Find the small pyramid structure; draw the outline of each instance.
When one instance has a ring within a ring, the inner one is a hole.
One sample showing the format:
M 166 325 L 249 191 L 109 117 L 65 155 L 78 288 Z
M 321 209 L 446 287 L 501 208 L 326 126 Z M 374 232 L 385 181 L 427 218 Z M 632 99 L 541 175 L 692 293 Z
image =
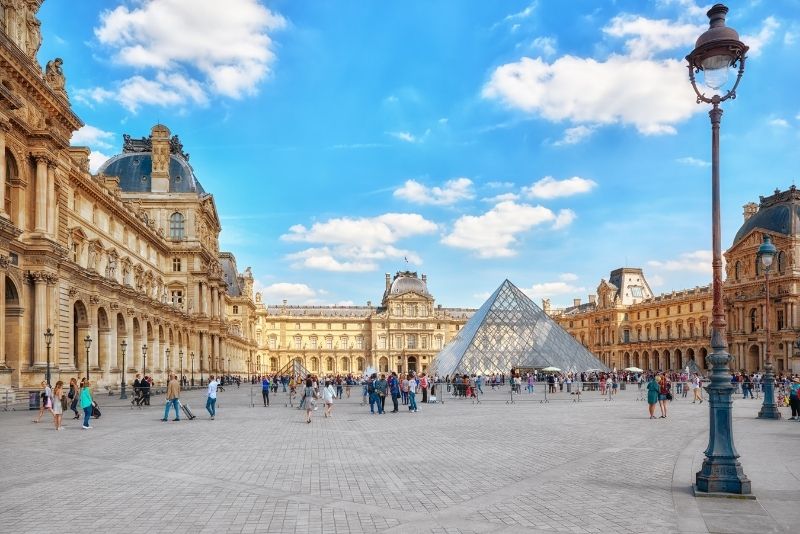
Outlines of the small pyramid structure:
M 535 368 L 556 367 L 564 371 L 579 372 L 595 369 L 609 371 L 607 367 L 549 316 L 507 278 L 464 326 L 457 335 L 433 360 L 430 372 L 441 377 L 457 373 L 478 374 L 508 373 L 512 368 Z
M 278 372 L 278 376 L 288 375 L 296 379 L 299 377 L 300 378 L 304 379 L 312 374 L 304 365 L 295 359 L 293 359 L 282 367 Z

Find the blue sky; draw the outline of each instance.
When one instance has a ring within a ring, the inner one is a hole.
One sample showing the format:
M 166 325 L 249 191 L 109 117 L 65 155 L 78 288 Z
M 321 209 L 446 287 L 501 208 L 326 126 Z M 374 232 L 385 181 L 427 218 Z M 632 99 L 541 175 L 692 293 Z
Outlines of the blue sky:
M 620 266 L 642 266 L 656 293 L 706 284 L 710 281 L 710 131 L 706 105 L 695 105 L 683 59 L 707 25 L 706 5 L 687 0 L 625 1 L 445 1 L 363 2 L 312 0 L 85 0 L 74 2 L 47 0 L 40 11 L 44 41 L 38 59 L 62 56 L 71 103 L 87 125 L 72 141 L 93 148 L 93 166 L 121 150 L 123 132 L 142 137 L 159 120 L 180 136 L 203 188 L 213 193 L 222 221 L 221 248 L 235 252 L 240 268 L 251 265 L 268 302 L 355 304 L 380 301 L 384 273 L 408 268 L 428 275 L 430 292 L 445 306 L 476 306 L 507 277 L 535 298 L 550 297 L 556 306 L 593 293 L 601 277 Z M 800 161 L 800 68 L 800 2 L 796 0 L 732 2 L 728 22 L 752 48 L 737 99 L 725 104 L 722 129 L 723 243 L 729 243 L 742 221 L 742 204 L 796 182 Z

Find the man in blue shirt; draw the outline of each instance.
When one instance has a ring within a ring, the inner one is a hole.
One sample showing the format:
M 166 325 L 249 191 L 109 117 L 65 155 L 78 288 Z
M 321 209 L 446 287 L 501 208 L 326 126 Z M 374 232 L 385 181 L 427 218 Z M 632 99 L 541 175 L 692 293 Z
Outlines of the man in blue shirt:
M 264 376 L 262 380 L 262 396 L 265 408 L 269 406 L 269 400 L 270 382 L 268 376 Z
M 210 419 L 214 421 L 215 415 L 215 406 L 217 398 L 217 394 L 218 382 L 214 379 L 214 375 L 210 375 L 209 380 L 207 393 L 208 397 L 207 399 L 206 408 L 210 415 Z

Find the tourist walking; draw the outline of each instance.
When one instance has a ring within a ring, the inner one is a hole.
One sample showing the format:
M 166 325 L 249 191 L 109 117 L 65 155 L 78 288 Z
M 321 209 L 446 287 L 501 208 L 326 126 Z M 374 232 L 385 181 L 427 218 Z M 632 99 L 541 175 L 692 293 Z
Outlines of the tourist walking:
M 52 390 L 45 380 L 41 382 L 42 392 L 39 394 L 41 399 L 41 403 L 39 411 L 37 418 L 32 421 L 35 423 L 39 423 L 44 412 L 46 410 L 50 411 L 51 415 L 53 414 L 53 405 Z
M 789 387 L 790 388 L 789 403 L 792 413 L 790 420 L 800 420 L 800 377 L 795 376 L 792 382 Z
M 654 377 L 649 380 L 647 384 L 647 400 L 650 419 L 656 419 L 655 414 L 655 407 L 658 402 L 659 394 L 659 384 L 657 380 L 660 377 Z
M 63 412 L 65 408 L 66 400 L 63 390 L 63 382 L 58 380 L 53 391 L 53 408 L 52 410 L 54 418 L 54 423 L 56 430 L 62 430 L 62 422 Z
M 661 418 L 667 418 L 667 405 L 668 401 L 672 400 L 671 388 L 671 384 L 665 374 L 661 374 L 659 378 L 660 378 L 659 385 L 659 394 L 658 398 L 659 402 L 659 406 L 662 414 Z
M 378 414 L 385 414 L 385 398 L 387 391 L 387 382 L 384 374 L 380 374 L 380 379 L 375 382 L 374 385 L 375 392 L 377 396 Z
M 210 375 L 209 380 L 207 394 L 206 410 L 210 413 L 210 420 L 214 420 L 216 411 L 215 407 L 217 398 L 217 393 L 219 385 L 219 382 L 215 379 L 214 375 Z
M 692 403 L 696 403 L 698 400 L 701 404 L 703 400 L 702 397 L 702 393 L 700 383 L 700 378 L 696 372 L 691 379 L 690 387 L 692 391 L 693 395 L 693 399 Z
M 392 399 L 393 405 L 393 409 L 391 413 L 396 413 L 399 411 L 398 406 L 398 401 L 400 394 L 400 388 L 398 378 L 396 373 L 393 371 L 389 377 L 387 384 Z
M 93 398 L 91 393 L 90 382 L 87 378 L 83 380 L 80 392 L 80 406 L 84 414 L 84 418 L 82 428 L 85 429 L 90 429 L 93 427 L 89 424 L 93 409 Z
M 410 412 L 417 412 L 416 395 L 415 390 L 413 387 L 413 375 L 408 374 L 407 379 L 410 385 L 409 390 L 408 397 L 409 395 L 409 401 L 408 408 Z
M 308 377 L 305 382 L 305 387 L 301 403 L 304 403 L 306 414 L 306 422 L 310 424 L 311 423 L 312 413 L 316 406 L 316 402 L 317 394 L 313 386 L 313 381 L 311 377 Z
M 419 383 L 422 393 L 422 403 L 428 403 L 428 389 L 429 381 L 427 376 L 424 372 L 420 377 Z
M 264 376 L 262 380 L 262 396 L 264 407 L 268 407 L 269 405 L 270 381 L 268 376 Z
M 68 397 L 70 401 L 69 409 L 73 411 L 74 415 L 73 419 L 78 420 L 80 416 L 78 411 L 79 395 L 80 388 L 79 390 L 77 379 L 73 377 L 70 379 Z
M 324 418 L 332 417 L 333 401 L 334 397 L 336 397 L 338 393 L 334 388 L 330 381 L 326 381 L 324 389 L 322 391 L 322 397 L 324 405 Z
M 181 388 L 176 375 L 172 374 L 169 381 L 166 394 L 166 401 L 164 415 L 161 421 L 165 422 L 168 421 L 169 411 L 171 406 L 174 407 L 175 415 L 174 421 L 180 421 L 179 408 L 179 400 Z

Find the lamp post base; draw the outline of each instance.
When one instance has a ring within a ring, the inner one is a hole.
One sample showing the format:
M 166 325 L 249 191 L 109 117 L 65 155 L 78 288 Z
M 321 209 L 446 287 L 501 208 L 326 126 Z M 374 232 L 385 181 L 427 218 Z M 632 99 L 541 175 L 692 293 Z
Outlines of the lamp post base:
M 763 378 L 763 387 L 764 399 L 757 418 L 764 419 L 769 419 L 778 420 L 782 417 L 775 401 L 774 390 L 774 386 L 775 382 L 772 363 L 769 360 L 765 365 L 765 374 Z
M 741 465 L 736 458 L 716 458 L 706 458 L 701 469 L 696 475 L 696 491 L 704 493 L 751 495 L 751 483 L 744 473 Z

